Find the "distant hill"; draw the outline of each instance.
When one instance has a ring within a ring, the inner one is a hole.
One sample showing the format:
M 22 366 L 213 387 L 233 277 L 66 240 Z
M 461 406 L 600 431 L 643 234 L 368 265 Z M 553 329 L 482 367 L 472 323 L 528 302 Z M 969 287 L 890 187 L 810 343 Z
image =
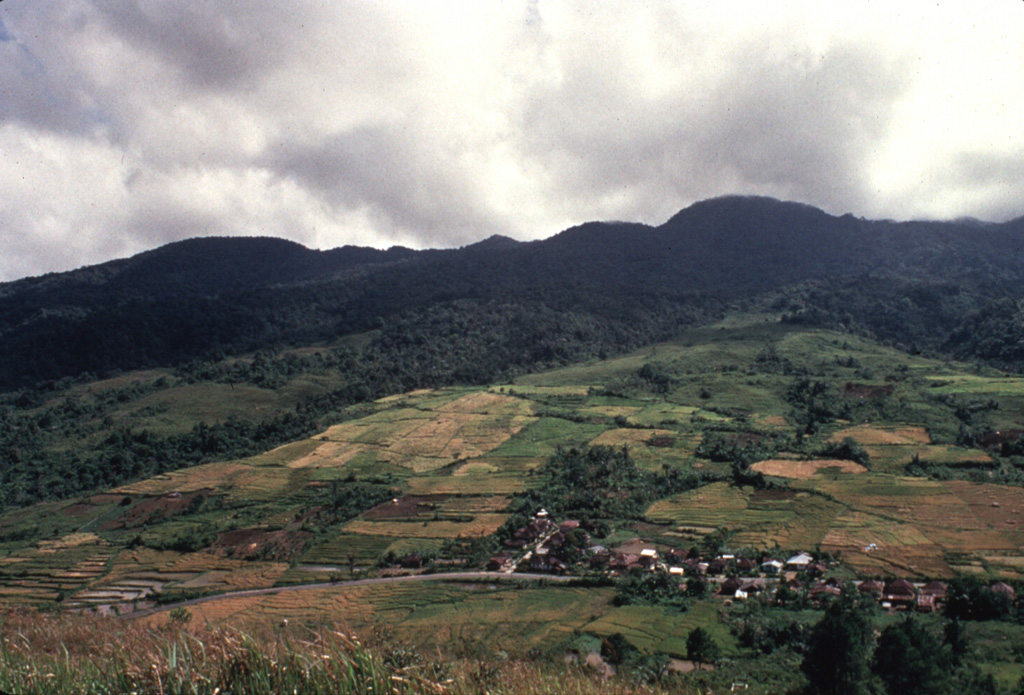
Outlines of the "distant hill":
M 627 348 L 672 335 L 682 326 L 709 320 L 737 303 L 772 307 L 793 320 L 867 333 L 896 344 L 1021 368 L 1020 358 L 1012 347 L 1021 334 L 1018 301 L 1024 293 L 1024 218 L 1009 223 L 868 221 L 848 215 L 836 217 L 809 206 L 766 198 L 732 196 L 695 203 L 658 227 L 626 223 L 586 223 L 545 240 L 525 243 L 498 236 L 459 249 L 423 251 L 345 247 L 320 253 L 288 241 L 266 238 L 206 238 L 179 242 L 129 258 L 73 271 L 0 284 L 0 388 L 8 389 L 86 372 L 100 374 L 264 348 L 333 341 L 365 331 L 421 326 L 426 340 L 436 339 L 442 323 L 491 322 L 482 352 L 497 352 L 513 364 L 527 367 L 582 356 Z M 519 315 L 540 317 L 534 326 L 560 335 L 547 347 L 510 333 Z M 495 376 L 490 369 L 462 370 L 482 380 Z M 442 369 L 436 380 L 455 379 L 451 369 Z

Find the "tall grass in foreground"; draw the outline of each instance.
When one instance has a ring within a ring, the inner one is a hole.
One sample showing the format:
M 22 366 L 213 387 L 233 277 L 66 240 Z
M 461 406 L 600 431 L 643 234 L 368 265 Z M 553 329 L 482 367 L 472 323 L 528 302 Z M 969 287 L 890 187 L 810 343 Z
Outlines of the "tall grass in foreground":
M 372 695 L 469 695 L 479 693 L 598 695 L 660 692 L 655 688 L 612 680 L 602 681 L 590 673 L 529 662 L 427 659 L 413 651 L 381 644 L 370 647 L 344 631 L 277 628 L 266 626 L 257 632 L 185 627 L 180 621 L 154 630 L 136 622 L 79 614 L 49 614 L 24 611 L 0 614 L 0 691 L 14 695 L 90 695 L 94 694 L 183 695 L 309 695 L 353 693 Z

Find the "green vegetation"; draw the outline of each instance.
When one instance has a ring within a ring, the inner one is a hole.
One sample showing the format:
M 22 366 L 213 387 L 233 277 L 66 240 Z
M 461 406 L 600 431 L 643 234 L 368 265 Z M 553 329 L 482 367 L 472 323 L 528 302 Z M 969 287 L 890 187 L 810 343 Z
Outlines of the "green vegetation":
M 862 339 L 750 316 L 615 358 L 540 372 L 497 386 L 423 389 L 319 412 L 313 434 L 270 450 L 250 452 L 242 419 L 201 426 L 190 424 L 203 394 L 212 413 L 235 387 L 253 408 L 294 408 L 305 388 L 347 378 L 316 359 L 295 362 L 272 390 L 241 379 L 249 367 L 231 363 L 185 372 L 123 375 L 115 385 L 57 385 L 43 401 L 8 403 L 6 412 L 20 422 L 62 412 L 56 428 L 29 427 L 50 452 L 71 452 L 74 435 L 105 443 L 123 461 L 152 462 L 173 441 L 186 456 L 193 437 L 212 451 L 198 466 L 155 468 L 156 475 L 68 499 L 9 510 L 0 517 L 0 604 L 13 607 L 164 606 L 150 624 L 194 631 L 211 626 L 251 626 L 267 619 L 310 628 L 339 620 L 363 635 L 387 625 L 393 642 L 432 655 L 442 643 L 449 659 L 467 658 L 500 670 L 495 654 L 527 660 L 538 670 L 573 653 L 582 663 L 597 652 L 618 669 L 617 688 L 640 682 L 688 692 L 747 682 L 753 692 L 798 690 L 822 677 L 807 660 L 822 641 L 814 626 L 825 616 L 804 587 L 735 600 L 716 594 L 726 577 L 750 578 L 734 566 L 710 582 L 660 571 L 608 568 L 592 561 L 591 545 L 602 544 L 612 558 L 655 547 L 662 558 L 671 550 L 778 557 L 810 550 L 837 582 L 880 575 L 953 579 L 943 616 L 923 616 L 910 628 L 884 614 L 862 614 L 874 635 L 857 662 L 844 665 L 881 692 L 901 689 L 878 648 L 912 656 L 941 642 L 955 667 L 919 678 L 968 692 L 1009 692 L 1020 677 L 1018 608 L 990 585 L 997 578 L 1024 589 L 1024 541 L 1012 511 L 1024 509 L 1024 486 L 1017 485 L 1017 439 L 991 443 L 995 432 L 1020 428 L 1021 379 L 899 353 Z M 573 519 L 550 552 L 580 584 L 574 586 L 478 581 L 299 587 L 396 573 L 481 571 L 501 551 L 530 568 L 526 548 L 505 544 L 543 507 L 555 523 Z M 164 423 L 146 436 L 113 423 Z M 680 674 L 671 658 L 715 666 Z M 946 618 L 958 620 L 959 637 L 947 637 Z M 278 358 L 261 356 L 262 381 Z M 290 591 L 247 596 L 238 591 L 283 588 Z M 215 599 L 185 607 L 173 603 L 184 598 Z

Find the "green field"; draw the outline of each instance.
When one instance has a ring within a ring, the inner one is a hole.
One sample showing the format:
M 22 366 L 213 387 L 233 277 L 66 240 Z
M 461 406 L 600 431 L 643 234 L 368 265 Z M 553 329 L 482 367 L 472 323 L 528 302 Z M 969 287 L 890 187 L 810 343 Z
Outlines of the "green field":
M 513 513 L 534 513 L 522 500 L 543 491 L 543 468 L 555 453 L 595 446 L 627 447 L 639 471 L 705 476 L 694 488 L 652 497 L 634 518 L 602 518 L 609 536 L 593 540 L 609 546 L 649 542 L 664 550 L 713 543 L 723 550 L 758 549 L 779 554 L 818 549 L 842 558 L 841 577 L 902 576 L 921 580 L 962 575 L 1024 580 L 1024 475 L 1015 478 L 1020 462 L 965 438 L 964 433 L 1024 428 L 1024 379 L 906 355 L 857 337 L 787 326 L 760 315 L 682 334 L 679 339 L 615 358 L 527 375 L 510 384 L 419 391 L 391 396 L 345 411 L 351 416 L 322 432 L 251 457 L 194 466 L 123 485 L 110 494 L 38 505 L 0 515 L 0 606 L 57 605 L 80 598 L 95 606 L 138 583 L 171 598 L 374 575 L 384 559 L 420 553 L 469 570 L 458 553 L 478 547 L 477 567 L 503 546 L 486 541 Z M 734 615 L 719 599 L 695 600 L 683 613 L 658 605 L 614 605 L 615 588 L 432 583 L 309 590 L 262 597 L 226 597 L 195 611 L 214 625 L 269 619 L 339 620 L 363 630 L 386 622 L 401 639 L 421 647 L 441 642 L 461 652 L 557 650 L 574 641 L 622 635 L 642 652 L 685 657 L 687 636 L 698 626 L 710 631 L 727 658 L 743 653 L 731 626 Z M 250 385 L 178 384 L 155 390 L 110 411 L 111 419 L 173 433 L 192 420 L 283 404 L 330 385 L 332 376 L 320 375 L 275 392 Z M 862 448 L 856 471 L 814 464 L 851 440 Z M 1020 675 L 1017 663 L 1000 652 L 984 666 L 1004 685 Z M 744 465 L 775 461 L 775 478 L 739 478 Z M 817 420 L 809 425 L 800 383 L 815 385 Z M 134 376 L 140 384 L 155 384 L 166 373 L 154 372 Z M 75 398 L 92 398 L 87 387 L 75 386 Z M 134 383 L 129 375 L 102 388 Z M 909 472 L 935 471 L 929 479 Z

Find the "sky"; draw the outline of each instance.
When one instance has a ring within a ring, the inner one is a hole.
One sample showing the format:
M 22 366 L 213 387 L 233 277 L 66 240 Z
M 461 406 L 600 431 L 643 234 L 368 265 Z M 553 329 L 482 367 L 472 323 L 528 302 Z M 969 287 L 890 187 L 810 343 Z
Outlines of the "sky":
M 6 0 L 0 3 L 0 281 L 90 265 L 194 236 L 278 236 L 321 250 L 345 245 L 456 248 L 498 233 L 522 240 L 545 238 L 587 220 L 619 220 L 659 224 L 695 201 L 726 194 L 766 195 L 869 218 L 1006 220 L 1024 215 L 1024 0 L 773 2 L 486 0 L 294 0 L 289 3 L 245 0 L 194 3 L 166 0 Z

